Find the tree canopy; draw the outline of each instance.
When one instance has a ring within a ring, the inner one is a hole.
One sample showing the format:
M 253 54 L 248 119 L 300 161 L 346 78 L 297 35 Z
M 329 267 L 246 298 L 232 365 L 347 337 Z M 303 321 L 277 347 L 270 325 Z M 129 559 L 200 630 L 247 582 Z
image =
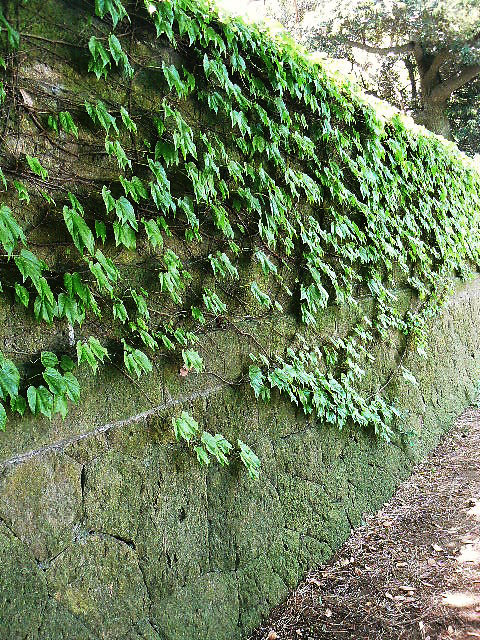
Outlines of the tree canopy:
M 266 0 L 266 9 L 310 45 L 338 58 L 346 58 L 356 65 L 366 89 L 410 111 L 416 120 L 435 132 L 467 143 L 468 150 L 472 149 L 465 137 L 466 129 L 476 137 L 478 124 L 468 122 L 472 115 L 464 99 L 468 94 L 471 105 L 476 103 L 479 85 L 476 81 L 480 75 L 480 7 L 477 0 L 408 0 L 404 2 L 384 0 L 298 0 L 290 6 L 283 0 Z M 377 58 L 375 73 L 365 80 L 366 59 L 360 52 L 371 54 Z M 402 87 L 402 73 L 408 86 Z M 459 103 L 452 109 L 452 101 Z

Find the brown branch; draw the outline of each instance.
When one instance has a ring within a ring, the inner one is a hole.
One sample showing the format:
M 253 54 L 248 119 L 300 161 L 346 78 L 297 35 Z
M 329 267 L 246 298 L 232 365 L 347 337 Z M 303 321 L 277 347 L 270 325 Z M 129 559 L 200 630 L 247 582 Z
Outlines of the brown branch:
M 434 81 L 437 74 L 441 66 L 451 57 L 451 53 L 447 48 L 438 52 L 435 56 L 432 62 L 426 71 L 422 79 L 422 83 L 427 87 L 431 86 Z
M 19 33 L 22 38 L 38 40 L 44 42 L 46 42 L 50 44 L 61 45 L 75 48 L 86 49 L 86 45 L 79 44 L 78 42 L 70 42 L 62 40 L 55 40 L 40 36 L 35 34 L 27 33 Z
M 385 47 L 373 46 L 363 43 L 359 41 L 347 40 L 346 43 L 349 46 L 361 49 L 367 52 L 382 55 L 396 54 L 399 55 L 404 54 L 408 54 L 413 52 L 415 47 L 415 42 L 410 42 L 403 45 L 393 45 L 389 47 Z
M 448 99 L 452 93 L 466 84 L 480 74 L 480 64 L 466 66 L 458 75 L 443 82 L 435 87 L 431 92 L 429 96 L 429 101 L 433 103 L 441 103 Z
M 426 58 L 424 50 L 421 44 L 417 42 L 414 45 L 412 51 L 418 67 L 421 78 L 428 70 L 428 65 L 426 62 Z
M 417 97 L 417 87 L 415 75 L 414 61 L 410 58 L 405 58 L 404 61 L 405 66 L 408 72 L 410 83 L 411 84 L 412 98 L 413 102 L 416 103 Z
M 299 21 L 299 16 L 298 5 L 297 0 L 294 0 L 295 16 L 295 21 L 298 25 Z

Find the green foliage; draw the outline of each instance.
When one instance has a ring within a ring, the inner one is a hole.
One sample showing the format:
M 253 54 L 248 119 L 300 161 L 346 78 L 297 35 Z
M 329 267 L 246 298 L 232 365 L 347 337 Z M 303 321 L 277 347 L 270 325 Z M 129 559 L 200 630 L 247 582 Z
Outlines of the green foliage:
M 130 374 L 135 374 L 139 379 L 142 373 L 148 373 L 152 371 L 152 365 L 147 355 L 140 350 L 132 347 L 124 342 L 124 363 L 127 370 Z
M 0 207 L 0 242 L 8 256 L 10 258 L 19 240 L 22 244 L 26 244 L 26 240 L 22 229 L 15 219 L 10 208 L 3 204 Z
M 120 42 L 118 38 L 112 33 L 109 37 L 109 49 L 113 59 L 117 65 L 121 66 L 126 76 L 130 77 L 133 75 L 134 71 L 133 67 L 130 64 L 127 56 L 123 50 Z
M 26 154 L 26 158 L 29 166 L 32 171 L 43 179 L 46 179 L 48 176 L 48 171 L 44 168 L 36 157 L 32 157 Z
M 81 212 L 64 205 L 63 211 L 63 215 L 65 222 L 67 228 L 72 237 L 73 241 L 79 252 L 83 254 L 84 247 L 89 253 L 93 255 L 95 242 L 93 234 L 83 218 Z
M 95 36 L 91 36 L 89 43 L 89 49 L 92 57 L 89 66 L 89 70 L 93 71 L 99 80 L 103 75 L 106 79 L 108 70 L 111 66 L 110 56 L 102 44 Z
M 20 374 L 15 364 L 4 356 L 0 350 L 0 399 L 2 403 L 2 410 L 0 418 L 0 429 L 4 430 L 6 421 L 5 416 L 5 411 L 3 404 L 5 402 L 9 399 L 11 404 L 15 403 L 19 393 L 20 378 Z
M 238 440 L 238 446 L 240 450 L 240 458 L 242 462 L 246 468 L 248 473 L 252 479 L 256 480 L 259 476 L 260 464 L 260 460 L 249 446 L 244 443 L 240 440 Z
M 87 342 L 78 341 L 76 345 L 77 359 L 79 365 L 83 362 L 87 363 L 95 374 L 98 369 L 98 361 L 103 363 L 105 358 L 108 358 L 108 353 L 107 349 L 103 347 L 96 337 L 90 336 Z
M 189 370 L 192 369 L 198 373 L 200 373 L 203 369 L 203 361 L 197 351 L 191 349 L 182 350 L 182 355 L 185 368 Z
M 13 49 L 18 49 L 20 41 L 20 34 L 12 26 L 6 19 L 4 15 L 2 10 L 0 8 L 0 24 L 5 31 L 6 32 L 8 48 Z M 2 62 L 1 66 L 5 67 L 5 63 L 2 57 Z
M 116 27 L 118 22 L 124 18 L 128 18 L 128 15 L 121 1 L 122 0 L 95 0 L 95 12 L 98 17 L 103 18 L 106 14 L 110 14 L 113 24 L 114 28 Z
M 71 115 L 68 111 L 61 111 L 58 115 L 59 122 L 61 127 L 67 134 L 72 133 L 78 140 L 78 129 Z
M 198 461 L 202 466 L 207 466 L 211 463 L 210 455 L 222 466 L 228 466 L 232 457 L 237 456 L 246 468 L 248 473 L 252 479 L 257 480 L 259 475 L 260 461 L 251 448 L 244 444 L 242 441 L 238 440 L 238 448 L 236 451 L 233 446 L 223 435 L 219 434 L 212 435 L 211 433 L 205 431 L 201 432 L 198 422 L 187 411 L 182 411 L 181 416 L 172 418 L 174 434 L 177 440 L 184 440 L 187 444 L 192 446 L 197 456 Z
M 78 149 L 90 137 L 101 140 L 102 163 L 108 166 L 108 184 L 100 185 L 85 210 L 78 198 L 82 182 L 69 181 L 60 208 L 44 190 L 49 212 L 69 233 L 72 271 L 60 276 L 34 252 L 13 211 L 37 196 L 39 181 L 48 190 L 52 161 L 28 155 L 25 183 L 0 177 L 14 204 L 0 206 L 0 240 L 5 260 L 13 259 L 9 283 L 17 301 L 48 324 L 58 319 L 91 328 L 101 321 L 113 323 L 108 352 L 97 337 L 88 334 L 76 342 L 76 365 L 67 354 L 41 353 L 41 385 L 21 384 L 15 364 L 0 358 L 0 429 L 5 427 L 7 399 L 13 412 L 65 416 L 69 402 L 78 402 L 80 390 L 72 370 L 85 365 L 94 373 L 112 355 L 123 356 L 123 372 L 136 381 L 151 372 L 160 350 L 181 364 L 180 374 L 204 373 L 201 332 L 235 323 L 244 304 L 246 318 L 270 316 L 281 310 L 276 291 L 288 300 L 311 337 L 279 353 L 254 354 L 247 376 L 256 398 L 268 402 L 273 393 L 283 395 L 306 413 L 342 429 L 347 423 L 370 429 L 385 439 L 391 439 L 398 413 L 377 388 L 365 391 L 363 383 L 373 344 L 399 332 L 406 336 L 408 348 L 423 349 L 429 321 L 446 299 L 445 280 L 452 273 L 468 276 L 470 267 L 480 264 L 480 176 L 453 148 L 407 127 L 401 117 L 382 121 L 349 84 L 333 78 L 282 34 L 276 42 L 267 33 L 238 21 L 221 22 L 213 9 L 199 0 L 176 0 L 155 3 L 140 19 L 154 22 L 159 48 L 178 47 L 185 65 L 157 61 L 154 68 L 163 94 L 153 113 L 107 99 L 91 99 L 49 116 L 49 128 L 79 138 Z M 126 30 L 111 31 L 122 21 L 127 30 L 127 13 L 120 0 L 96 0 L 95 13 L 103 22 L 88 41 L 90 70 L 100 79 L 115 73 L 114 81 L 129 89 L 134 81 Z M 252 478 L 259 476 L 259 458 L 240 440 L 235 448 L 223 436 L 206 432 L 185 411 L 173 420 L 175 437 L 192 446 L 200 462 L 206 465 L 213 459 L 223 466 L 237 454 Z M 373 317 L 363 319 L 346 335 L 316 336 L 318 318 L 329 304 L 344 305 L 358 310 L 358 296 L 372 297 Z M 422 304 L 405 314 L 395 298 L 399 279 L 414 291 Z M 128 273 L 146 263 L 154 296 L 131 282 Z M 207 264 L 209 274 L 200 282 L 189 272 L 189 264 Z M 239 276 L 249 259 L 257 277 L 246 283 Z M 208 125 L 199 130 L 194 113 L 199 105 Z M 415 384 L 415 378 L 405 367 L 394 373 Z M 142 57 L 131 54 L 137 68 L 148 69 Z M 9 47 L 19 43 L 4 24 Z
M 477 118 L 480 96 L 480 17 L 477 0 L 463 0 L 459 3 L 448 0 L 412 0 L 392 3 L 385 0 L 340 0 L 332 4 L 329 0 L 304 0 L 300 3 L 292 3 L 288 0 L 265 0 L 263 8 L 269 15 L 277 19 L 312 49 L 325 51 L 334 58 L 346 59 L 351 65 L 351 71 L 365 90 L 412 114 L 415 120 L 435 132 L 455 139 L 466 152 L 480 152 L 479 128 Z

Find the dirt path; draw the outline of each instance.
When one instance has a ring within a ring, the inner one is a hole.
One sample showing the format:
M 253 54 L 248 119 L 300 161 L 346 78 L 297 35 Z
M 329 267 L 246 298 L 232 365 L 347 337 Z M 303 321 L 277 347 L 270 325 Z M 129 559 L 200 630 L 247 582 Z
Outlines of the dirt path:
M 447 438 L 399 489 L 392 500 L 379 513 L 366 519 L 366 525 L 358 528 L 327 565 L 311 573 L 286 602 L 275 610 L 269 620 L 251 636 L 249 640 L 430 640 L 472 640 L 480 637 L 480 409 L 469 409 L 459 420 Z

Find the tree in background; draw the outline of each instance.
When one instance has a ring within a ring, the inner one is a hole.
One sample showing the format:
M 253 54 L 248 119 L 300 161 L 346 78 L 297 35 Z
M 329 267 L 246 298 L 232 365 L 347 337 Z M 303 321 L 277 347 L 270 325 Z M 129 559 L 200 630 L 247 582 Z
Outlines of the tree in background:
M 480 0 L 408 0 L 401 2 L 390 0 L 264 0 L 265 11 L 280 21 L 310 48 L 320 49 L 335 57 L 350 60 L 355 74 L 365 90 L 389 101 L 410 113 L 417 122 L 446 137 L 456 139 L 464 149 L 470 152 L 480 151 L 480 124 L 479 120 L 480 86 Z
M 454 139 L 462 149 L 471 155 L 480 154 L 480 77 L 477 77 L 474 81 L 470 82 L 459 90 L 453 95 L 448 108 L 448 114 Z

